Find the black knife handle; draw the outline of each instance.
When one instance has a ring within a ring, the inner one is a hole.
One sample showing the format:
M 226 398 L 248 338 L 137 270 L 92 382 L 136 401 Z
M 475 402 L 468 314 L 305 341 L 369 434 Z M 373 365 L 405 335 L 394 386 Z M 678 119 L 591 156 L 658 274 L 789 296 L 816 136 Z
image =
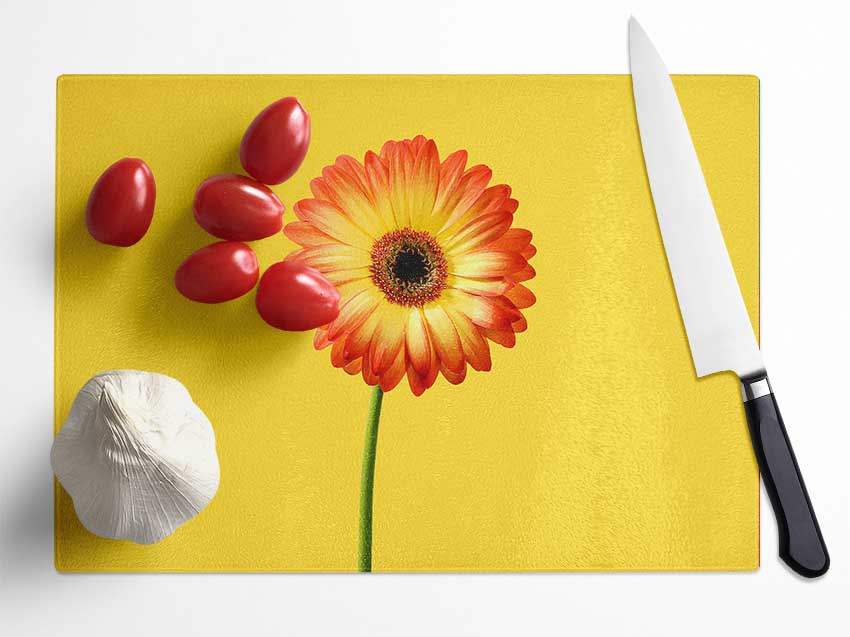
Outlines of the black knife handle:
M 829 568 L 830 560 L 824 540 L 780 413 L 766 375 L 742 380 L 744 404 L 753 446 L 764 484 L 773 508 L 778 528 L 780 557 L 796 572 L 804 577 L 813 578 L 823 575 Z

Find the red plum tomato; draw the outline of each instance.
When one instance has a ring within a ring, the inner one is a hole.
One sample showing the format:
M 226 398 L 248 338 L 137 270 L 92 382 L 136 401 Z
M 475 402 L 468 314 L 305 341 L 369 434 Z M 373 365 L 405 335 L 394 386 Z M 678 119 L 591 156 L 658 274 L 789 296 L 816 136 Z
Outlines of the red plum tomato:
M 223 239 L 238 241 L 250 241 L 262 239 L 273 235 L 281 230 L 284 207 L 278 197 L 266 186 L 248 177 L 234 174 L 224 174 L 208 178 L 197 189 L 193 204 L 194 217 L 199 225 L 210 234 Z
M 122 247 L 132 246 L 144 236 L 151 224 L 154 211 L 156 192 L 155 181 L 151 170 L 143 160 L 134 158 L 124 158 L 114 163 L 104 171 L 95 184 L 90 194 L 86 209 L 86 223 L 90 234 L 98 241 L 105 244 Z
M 259 273 L 257 257 L 251 248 L 243 243 L 232 241 L 222 241 L 207 246 L 198 250 L 188 257 L 178 268 L 175 275 L 175 286 L 182 295 L 191 300 L 203 303 L 219 303 L 231 300 L 246 294 L 255 286 Z
M 240 149 L 240 159 L 243 167 L 252 177 L 265 184 L 280 184 L 292 176 L 300 166 L 306 154 L 310 140 L 310 117 L 295 97 L 286 97 L 271 104 L 258 114 L 247 129 L 242 139 Z
M 256 298 L 256 307 L 262 318 L 270 325 L 281 330 L 296 331 L 310 330 L 328 323 L 338 316 L 340 294 L 332 283 L 318 271 L 297 261 L 286 260 L 270 266 L 261 278 Z

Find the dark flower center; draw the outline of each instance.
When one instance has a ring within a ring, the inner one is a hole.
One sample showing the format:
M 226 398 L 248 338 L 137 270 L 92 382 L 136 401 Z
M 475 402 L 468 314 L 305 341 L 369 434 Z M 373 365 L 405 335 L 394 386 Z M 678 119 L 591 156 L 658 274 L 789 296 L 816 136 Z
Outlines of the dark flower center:
M 407 247 L 398 252 L 392 267 L 393 274 L 401 281 L 408 283 L 423 283 L 428 274 L 428 263 L 425 256 L 420 252 L 415 249 Z
M 444 288 L 447 275 L 447 264 L 442 250 L 434 238 L 426 232 L 405 228 L 385 234 L 373 246 L 371 252 L 372 263 L 370 267 L 371 276 L 375 284 L 384 294 L 387 300 L 398 305 L 419 307 L 438 298 Z

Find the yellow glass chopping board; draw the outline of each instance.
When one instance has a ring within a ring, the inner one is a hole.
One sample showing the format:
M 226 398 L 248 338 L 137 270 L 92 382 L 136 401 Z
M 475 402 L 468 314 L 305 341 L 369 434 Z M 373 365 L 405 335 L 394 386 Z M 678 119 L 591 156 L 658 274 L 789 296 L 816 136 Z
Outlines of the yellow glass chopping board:
M 215 240 L 195 224 L 191 209 L 195 188 L 209 175 L 239 171 L 239 139 L 255 114 L 278 98 L 294 94 L 312 115 L 312 143 L 300 171 L 275 190 L 286 206 L 285 222 L 293 221 L 292 204 L 310 195 L 309 182 L 343 153 L 359 159 L 385 142 L 422 134 L 435 140 L 442 157 L 460 148 L 493 170 L 493 183 L 508 183 L 519 203 L 515 224 L 534 232 L 536 278 L 526 283 L 538 299 L 513 350 L 494 346 L 492 371 L 472 373 L 457 387 L 442 379 L 417 399 L 404 382 L 384 396 L 375 477 L 373 567 L 374 571 L 741 570 L 757 569 L 759 558 L 759 484 L 736 377 L 727 373 L 696 380 L 644 171 L 629 76 L 63 76 L 57 83 L 55 430 L 60 429 L 78 389 L 98 371 L 129 368 L 166 373 L 181 381 L 213 423 L 221 466 L 221 488 L 207 509 L 159 544 L 143 546 L 95 537 L 78 522 L 68 493 L 56 485 L 55 564 L 62 571 L 352 571 L 357 569 L 358 505 L 364 426 L 370 390 L 361 378 L 331 367 L 328 350 L 315 351 L 312 333 L 285 333 L 268 327 L 254 310 L 254 294 L 217 306 L 184 300 L 172 285 L 175 269 L 193 251 Z M 741 76 L 682 76 L 674 78 L 752 321 L 758 328 L 759 226 L 759 90 L 757 78 Z M 154 221 L 144 240 L 127 250 L 98 244 L 88 235 L 83 214 L 90 188 L 106 166 L 124 156 L 144 158 L 156 176 L 157 196 Z M 253 244 L 263 270 L 298 247 L 281 234 Z

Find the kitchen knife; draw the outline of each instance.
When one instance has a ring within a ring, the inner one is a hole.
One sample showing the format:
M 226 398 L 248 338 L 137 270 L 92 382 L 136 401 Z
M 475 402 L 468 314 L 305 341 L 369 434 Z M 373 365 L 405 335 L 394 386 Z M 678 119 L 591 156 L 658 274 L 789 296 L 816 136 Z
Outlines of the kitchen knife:
M 806 577 L 817 577 L 828 571 L 830 559 L 808 494 L 773 393 L 691 138 L 673 85 L 662 59 L 638 22 L 632 17 L 629 24 L 629 49 L 633 91 L 642 149 L 658 221 L 697 377 L 723 371 L 734 371 L 740 379 L 745 410 L 754 451 L 778 524 L 780 557 L 796 572 Z

